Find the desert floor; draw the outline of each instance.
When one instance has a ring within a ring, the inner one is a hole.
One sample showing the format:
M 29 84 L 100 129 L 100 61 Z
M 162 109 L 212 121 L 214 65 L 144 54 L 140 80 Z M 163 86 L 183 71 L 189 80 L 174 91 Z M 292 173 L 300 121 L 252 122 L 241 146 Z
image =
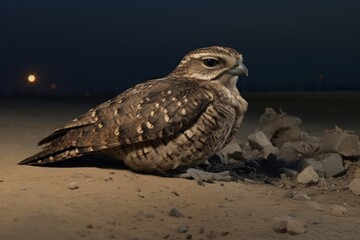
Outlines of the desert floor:
M 286 189 L 261 183 L 241 182 L 224 182 L 208 183 L 202 186 L 191 180 L 161 177 L 134 173 L 122 166 L 114 164 L 87 164 L 69 167 L 42 167 L 18 166 L 17 162 L 39 151 L 35 144 L 57 127 L 81 114 L 104 99 L 86 98 L 59 99 L 47 98 L 2 98 L 0 102 L 0 240 L 36 239 L 222 239 L 360 239 L 360 197 L 353 194 L 347 189 L 337 189 L 333 191 L 316 191 L 311 187 L 300 190 L 310 196 L 312 200 L 285 198 Z M 260 124 L 258 120 L 265 107 L 281 108 L 285 112 L 300 117 L 303 121 L 303 129 L 314 135 L 321 135 L 325 129 L 332 128 L 336 125 L 342 128 L 354 130 L 356 134 L 360 135 L 360 93 L 286 94 L 249 94 L 244 96 L 249 102 L 249 111 L 244 120 L 239 138 L 243 139 Z M 297 235 L 275 233 L 272 229 L 272 218 L 287 215 L 306 224 L 306 233 Z M 334 204 L 341 205 L 348 210 L 342 218 L 330 214 L 329 208 Z M 184 215 L 176 218 L 168 215 L 173 207 Z M 69 188 L 70 182 L 76 182 L 80 188 L 73 190 Z

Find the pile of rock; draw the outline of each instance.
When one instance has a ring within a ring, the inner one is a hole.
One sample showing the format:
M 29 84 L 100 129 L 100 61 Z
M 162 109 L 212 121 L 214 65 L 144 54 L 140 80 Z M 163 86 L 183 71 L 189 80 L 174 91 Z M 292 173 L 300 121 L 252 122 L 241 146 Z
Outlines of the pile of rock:
M 336 177 L 342 175 L 348 170 L 351 163 L 358 160 L 360 155 L 360 148 L 359 137 L 350 131 L 346 131 L 336 127 L 335 129 L 325 131 L 322 137 L 311 136 L 300 128 L 302 122 L 300 118 L 294 116 L 290 116 L 283 112 L 277 113 L 273 108 L 267 108 L 260 119 L 261 127 L 249 135 L 246 142 L 242 144 L 236 141 L 233 142 L 222 151 L 219 156 L 228 163 L 234 161 L 242 160 L 248 162 L 254 161 L 263 165 L 265 164 L 267 169 L 276 167 L 275 175 L 285 174 L 289 177 L 296 177 L 297 181 L 302 184 L 307 185 L 317 184 L 322 179 Z M 354 175 L 354 179 L 349 186 L 354 193 L 360 195 L 360 168 Z

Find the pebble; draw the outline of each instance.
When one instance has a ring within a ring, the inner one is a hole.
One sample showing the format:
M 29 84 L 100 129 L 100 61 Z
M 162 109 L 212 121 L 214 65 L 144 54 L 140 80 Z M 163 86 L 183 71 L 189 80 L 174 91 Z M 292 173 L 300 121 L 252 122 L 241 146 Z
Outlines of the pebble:
M 286 216 L 278 217 L 274 217 L 272 223 L 272 230 L 278 233 L 286 233 L 286 232 L 292 235 L 295 235 L 305 233 L 305 227 L 304 223 L 298 220 L 295 220 L 290 217 L 291 216 L 285 215 Z
M 272 221 L 272 227 L 273 231 L 277 232 L 278 233 L 285 233 L 287 230 L 287 225 L 290 220 L 291 220 L 290 216 L 284 215 L 286 216 L 278 217 L 274 217 Z
M 174 208 L 172 208 L 169 213 L 169 216 L 176 217 L 183 217 L 184 216 L 181 212 Z
M 360 195 L 360 178 L 356 178 L 352 180 L 349 185 L 349 188 L 354 194 L 359 195 Z
M 297 175 L 297 180 L 299 183 L 306 184 L 313 184 L 318 182 L 319 181 L 319 177 L 312 166 L 309 166 L 307 167 Z
M 286 229 L 289 234 L 294 235 L 305 233 L 305 227 L 304 223 L 298 220 L 295 220 L 291 219 L 287 222 L 287 226 Z
M 332 205 L 330 209 L 330 214 L 332 214 L 334 216 L 340 217 L 344 217 L 347 211 L 347 209 L 346 208 L 336 204 L 334 205 Z
M 184 223 L 180 225 L 177 229 L 178 233 L 184 233 L 188 232 L 189 228 L 190 227 L 186 224 Z
M 79 188 L 79 186 L 77 182 L 71 182 L 69 185 L 69 189 L 72 190 L 80 189 Z

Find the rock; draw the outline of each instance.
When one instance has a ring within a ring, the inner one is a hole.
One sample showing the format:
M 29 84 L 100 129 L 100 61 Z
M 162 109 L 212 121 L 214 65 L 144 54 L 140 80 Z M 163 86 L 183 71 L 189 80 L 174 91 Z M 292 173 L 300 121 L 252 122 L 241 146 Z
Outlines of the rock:
M 184 216 L 181 212 L 174 208 L 172 208 L 169 213 L 169 216 L 176 217 L 183 217 Z
M 317 183 L 319 181 L 319 177 L 312 166 L 308 166 L 301 172 L 297 175 L 297 181 L 300 183 L 308 185 L 309 184 Z
M 79 184 L 78 186 L 77 182 L 71 182 L 69 185 L 69 189 L 74 190 L 79 189 Z
M 311 156 L 315 155 L 316 152 L 318 148 L 318 145 L 316 145 L 302 141 L 298 141 L 294 142 L 286 142 L 280 147 L 280 151 L 279 156 L 282 158 L 290 160 L 297 160 L 302 158 Z
M 189 228 L 190 227 L 186 224 L 184 223 L 180 225 L 177 229 L 178 233 L 184 233 L 188 232 Z
M 243 151 L 240 145 L 239 144 L 238 140 L 235 139 L 228 144 L 220 151 L 216 154 L 220 159 L 222 163 L 227 164 L 231 163 L 237 160 L 241 160 L 243 159 L 243 155 L 242 153 Z
M 277 232 L 278 233 L 285 233 L 287 230 L 287 225 L 290 220 L 291 220 L 290 216 L 284 215 L 286 216 L 278 217 L 274 217 L 272 221 L 272 227 L 273 231 Z
M 342 156 L 336 153 L 331 153 L 326 155 L 319 161 L 321 162 L 325 172 L 325 174 L 327 178 L 335 176 L 344 172 L 343 161 Z
M 346 208 L 336 204 L 335 204 L 331 206 L 330 210 L 330 214 L 335 215 L 333 216 L 341 217 L 345 216 L 345 215 L 347 211 L 347 209 Z
M 248 136 L 248 140 L 249 144 L 252 149 L 256 149 L 260 151 L 262 151 L 263 150 L 265 146 L 272 146 L 272 144 L 265 134 L 261 131 L 256 131 Z
M 300 159 L 301 157 L 301 156 L 298 152 L 295 147 L 295 143 L 293 142 L 286 142 L 280 147 L 279 152 L 279 157 L 290 161 L 294 161 Z
M 309 166 L 312 166 L 315 171 L 318 175 L 320 177 L 325 177 L 325 171 L 323 167 L 321 162 L 312 158 L 307 158 L 300 161 L 299 168 L 302 170 Z
M 358 156 L 360 155 L 360 147 L 359 140 L 358 136 L 354 135 L 342 130 L 343 129 L 336 128 L 336 129 L 331 131 L 325 132 L 320 144 L 320 151 L 323 152 L 335 152 L 347 157 Z
M 294 128 L 285 129 L 282 131 L 276 133 L 276 135 L 271 138 L 271 140 L 274 144 L 275 146 L 280 147 L 285 143 L 287 142 L 291 142 L 296 141 L 301 139 L 301 132 L 298 127 L 292 127 Z
M 356 178 L 352 180 L 349 185 L 349 188 L 354 194 L 359 195 L 360 195 L 360 178 Z
M 288 168 L 280 168 L 279 171 L 283 174 L 284 174 L 288 177 L 293 178 L 297 176 L 298 175 L 298 171 Z
M 287 224 L 287 225 L 286 229 L 289 234 L 294 235 L 301 234 L 305 233 L 305 227 L 304 223 L 298 220 L 296 220 L 290 219 Z
M 296 117 L 291 116 L 287 116 L 286 113 L 280 112 L 282 113 L 277 113 L 274 109 L 270 108 L 266 108 L 264 114 L 260 117 L 260 121 L 263 126 L 262 130 L 264 133 L 271 141 L 276 147 L 280 147 L 284 142 L 299 140 L 301 137 L 300 131 L 298 127 L 301 123 L 301 119 Z
M 270 146 L 264 146 L 263 150 L 262 151 L 262 157 L 266 158 L 271 154 L 278 155 L 279 153 L 279 149 L 276 147 L 272 145 Z

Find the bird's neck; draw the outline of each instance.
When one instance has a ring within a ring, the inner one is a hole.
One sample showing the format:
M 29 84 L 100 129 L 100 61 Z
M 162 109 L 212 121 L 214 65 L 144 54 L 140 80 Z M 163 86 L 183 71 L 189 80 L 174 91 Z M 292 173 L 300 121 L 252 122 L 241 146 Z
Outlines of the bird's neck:
M 238 90 L 236 85 L 238 80 L 238 76 L 236 76 L 225 74 L 227 75 L 224 75 L 220 78 L 216 80 L 218 82 L 222 84 L 227 88 L 233 93 L 240 95 L 239 90 Z

